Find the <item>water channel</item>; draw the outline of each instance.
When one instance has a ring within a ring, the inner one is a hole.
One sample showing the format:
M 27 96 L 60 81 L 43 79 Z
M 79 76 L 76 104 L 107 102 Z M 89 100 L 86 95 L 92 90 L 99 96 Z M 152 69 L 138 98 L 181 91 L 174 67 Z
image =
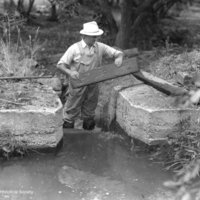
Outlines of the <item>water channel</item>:
M 90 134 L 65 134 L 62 148 L 57 152 L 49 152 L 43 153 L 35 152 L 30 154 L 23 158 L 12 158 L 6 162 L 1 160 L 0 167 L 0 200 L 27 200 L 31 199 L 36 200 L 122 200 L 139 200 L 144 199 L 149 200 L 168 199 L 168 194 L 163 186 L 163 182 L 171 178 L 171 174 L 163 170 L 162 166 L 149 160 L 149 155 L 143 151 L 141 147 L 132 149 L 132 145 L 129 138 L 123 135 L 111 134 L 101 132 Z

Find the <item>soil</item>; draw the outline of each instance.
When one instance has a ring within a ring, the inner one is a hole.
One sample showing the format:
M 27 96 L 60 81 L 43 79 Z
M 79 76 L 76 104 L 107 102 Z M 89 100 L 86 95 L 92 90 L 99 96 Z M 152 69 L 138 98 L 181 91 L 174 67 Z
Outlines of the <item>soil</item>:
M 0 109 L 24 109 L 28 106 L 32 108 L 36 107 L 39 108 L 52 108 L 57 107 L 58 104 L 56 96 L 54 92 L 49 88 L 48 87 L 37 82 L 31 81 L 17 81 L 19 82 L 14 81 L 6 82 L 8 81 L 3 81 L 1 82 L 0 91 Z

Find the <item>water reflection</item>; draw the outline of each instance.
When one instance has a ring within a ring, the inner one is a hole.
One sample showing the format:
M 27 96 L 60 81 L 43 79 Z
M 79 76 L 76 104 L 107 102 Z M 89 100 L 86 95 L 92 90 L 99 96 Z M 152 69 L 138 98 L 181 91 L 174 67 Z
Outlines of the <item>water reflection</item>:
M 112 200 L 153 199 L 156 195 L 163 200 L 162 194 L 164 190 L 162 186 L 163 181 L 169 178 L 169 174 L 163 171 L 161 167 L 150 162 L 147 155 L 130 151 L 130 142 L 124 137 L 117 135 L 109 135 L 105 133 L 94 134 L 65 135 L 63 148 L 55 155 L 54 153 L 42 154 L 33 154 L 24 159 L 12 160 L 1 163 L 0 174 L 0 199 L 14 199 L 21 200 L 25 199 L 50 200 Z

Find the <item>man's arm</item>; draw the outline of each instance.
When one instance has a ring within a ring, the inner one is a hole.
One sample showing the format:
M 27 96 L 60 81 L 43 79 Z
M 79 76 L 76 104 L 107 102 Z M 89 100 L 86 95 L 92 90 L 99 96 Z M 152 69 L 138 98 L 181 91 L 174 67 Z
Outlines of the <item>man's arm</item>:
M 114 58 L 115 60 L 114 62 L 117 67 L 121 67 L 123 60 L 123 52 L 103 43 L 98 42 L 99 47 L 100 47 L 103 52 L 103 55 L 105 55 L 111 58 Z
M 67 75 L 68 75 L 72 78 L 74 79 L 78 79 L 79 77 L 79 73 L 76 71 L 74 71 L 70 70 L 69 66 L 67 64 L 61 63 L 56 65 L 58 66 L 57 67 L 60 71 L 61 69 L 61 73 L 62 72 Z

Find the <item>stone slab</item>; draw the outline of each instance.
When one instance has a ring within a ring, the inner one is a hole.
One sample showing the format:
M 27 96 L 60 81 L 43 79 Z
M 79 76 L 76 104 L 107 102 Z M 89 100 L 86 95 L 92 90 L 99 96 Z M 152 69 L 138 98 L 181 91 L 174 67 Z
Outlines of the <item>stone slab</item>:
M 0 109 L 0 147 L 1 147 L 10 143 L 19 146 L 25 146 L 25 148 L 52 148 L 56 147 L 63 137 L 62 122 L 62 104 L 59 98 L 55 92 L 50 88 L 45 88 L 45 92 L 39 91 L 39 89 L 32 90 L 32 98 L 35 99 L 29 106 L 29 104 L 22 106 L 11 107 L 10 109 Z M 45 103 L 49 101 L 51 104 Z
M 187 131 L 200 132 L 200 109 L 192 108 L 183 109 L 178 107 L 174 105 L 174 98 L 163 93 L 157 90 L 150 86 L 143 84 L 139 85 L 133 86 L 124 90 L 119 92 L 117 100 L 116 111 L 116 120 L 118 124 L 122 127 L 129 136 L 136 138 L 148 144 L 154 144 L 161 141 L 166 140 L 168 135 L 173 134 L 177 135 Z

